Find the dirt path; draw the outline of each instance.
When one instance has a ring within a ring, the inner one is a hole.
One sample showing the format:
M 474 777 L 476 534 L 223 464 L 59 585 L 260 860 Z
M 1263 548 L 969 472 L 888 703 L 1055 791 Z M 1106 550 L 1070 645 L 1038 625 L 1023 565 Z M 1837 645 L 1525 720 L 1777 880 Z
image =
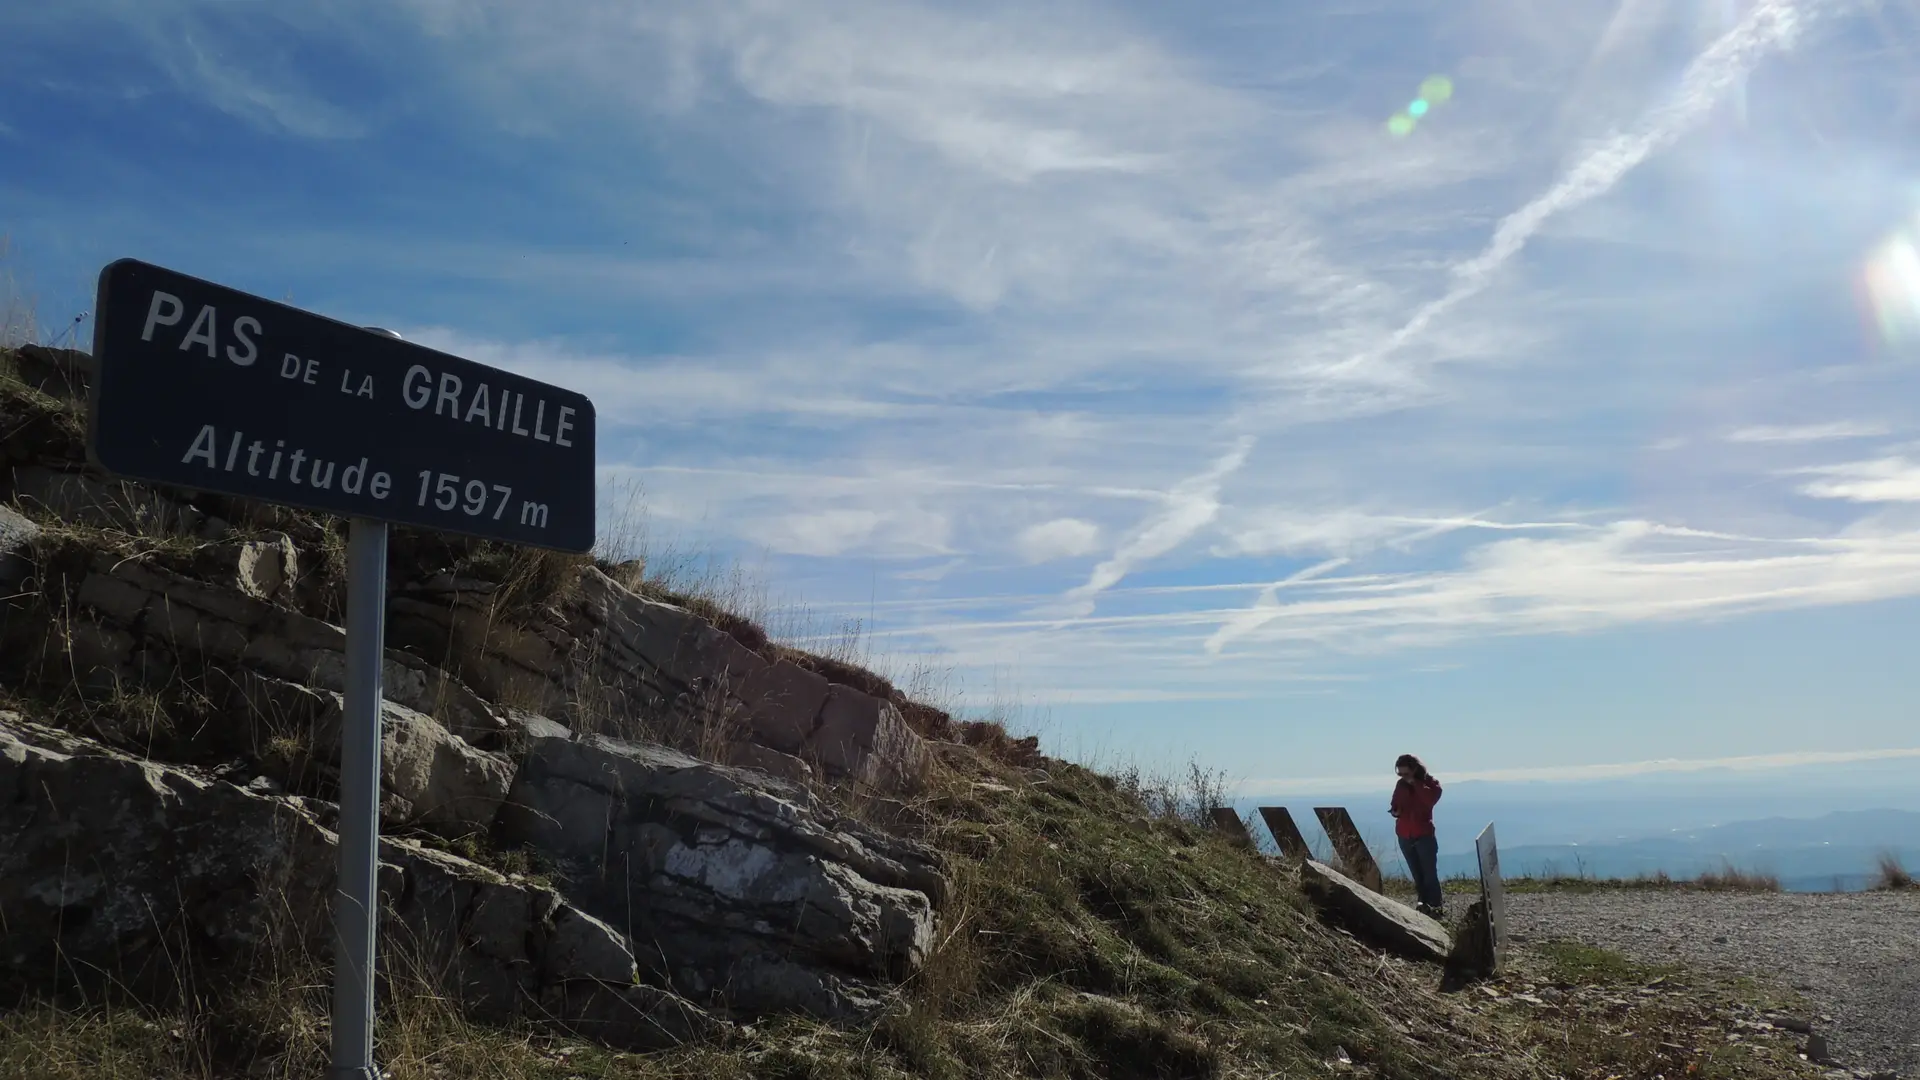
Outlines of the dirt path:
M 1849 894 L 1756 894 L 1607 889 L 1588 892 L 1523 893 L 1509 896 L 1509 933 L 1528 940 L 1567 939 L 1615 951 L 1643 962 L 1682 962 L 1704 968 L 1765 978 L 1802 992 L 1814 1005 L 1813 1027 L 1826 1035 L 1836 1060 L 1855 1069 L 1892 1070 L 1903 1080 L 1920 1080 L 1920 892 Z

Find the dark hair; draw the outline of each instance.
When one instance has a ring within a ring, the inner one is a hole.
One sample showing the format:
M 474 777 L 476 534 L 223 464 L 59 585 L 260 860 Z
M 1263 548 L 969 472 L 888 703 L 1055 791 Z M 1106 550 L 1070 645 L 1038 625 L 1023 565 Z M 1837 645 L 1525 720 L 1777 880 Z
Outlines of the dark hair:
M 1419 781 L 1424 781 L 1430 778 L 1428 770 L 1418 757 L 1412 754 L 1402 754 L 1396 761 L 1395 766 L 1396 770 L 1402 767 L 1410 767 L 1414 772 L 1414 780 Z

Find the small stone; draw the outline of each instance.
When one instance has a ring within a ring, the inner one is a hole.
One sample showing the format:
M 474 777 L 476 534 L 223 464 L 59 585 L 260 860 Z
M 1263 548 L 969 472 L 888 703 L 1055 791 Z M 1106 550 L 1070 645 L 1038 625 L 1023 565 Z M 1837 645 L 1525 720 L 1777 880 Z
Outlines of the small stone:
M 1805 1054 L 1808 1060 L 1816 1064 L 1827 1064 L 1832 1063 L 1827 1042 L 1825 1036 L 1819 1033 L 1811 1033 L 1808 1037 L 1805 1047 Z
M 236 582 L 241 592 L 254 599 L 271 600 L 297 575 L 297 551 L 290 538 L 282 534 L 268 540 L 250 541 L 242 545 L 237 559 Z

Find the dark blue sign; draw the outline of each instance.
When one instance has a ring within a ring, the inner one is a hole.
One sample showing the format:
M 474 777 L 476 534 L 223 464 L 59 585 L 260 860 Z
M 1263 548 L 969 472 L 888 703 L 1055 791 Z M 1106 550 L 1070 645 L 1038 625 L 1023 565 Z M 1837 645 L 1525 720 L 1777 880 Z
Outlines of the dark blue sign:
M 586 396 L 138 261 L 121 259 L 102 270 L 96 313 L 89 449 L 97 466 L 126 477 L 339 514 L 573 552 L 590 550 L 594 536 L 595 414 Z

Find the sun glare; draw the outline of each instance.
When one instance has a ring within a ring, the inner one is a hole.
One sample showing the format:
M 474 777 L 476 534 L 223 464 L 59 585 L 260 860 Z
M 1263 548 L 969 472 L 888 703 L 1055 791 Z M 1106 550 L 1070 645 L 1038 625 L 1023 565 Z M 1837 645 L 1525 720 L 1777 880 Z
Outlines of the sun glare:
M 1876 247 L 1867 260 L 1861 277 L 1865 298 L 1882 340 L 1889 345 L 1899 345 L 1920 339 L 1920 215 Z

